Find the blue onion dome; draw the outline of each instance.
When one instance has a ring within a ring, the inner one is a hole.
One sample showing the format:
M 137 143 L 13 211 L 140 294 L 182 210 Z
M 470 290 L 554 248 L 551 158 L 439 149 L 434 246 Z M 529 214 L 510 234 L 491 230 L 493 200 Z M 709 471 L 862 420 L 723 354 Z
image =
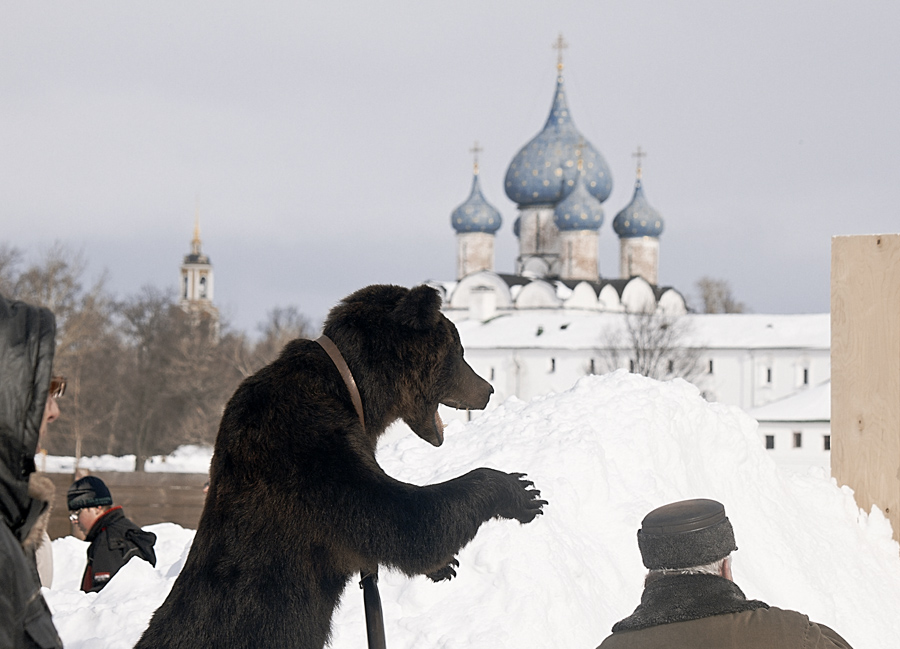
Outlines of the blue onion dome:
M 658 237 L 664 229 L 663 221 L 658 211 L 649 205 L 643 193 L 641 177 L 639 169 L 633 197 L 630 203 L 617 214 L 613 222 L 613 228 L 620 238 Z
M 500 227 L 502 220 L 499 211 L 486 201 L 481 190 L 477 166 L 473 176 L 472 188 L 468 198 L 451 213 L 451 225 L 458 233 L 467 232 L 482 232 L 494 234 Z
M 543 130 L 518 152 L 508 167 L 505 182 L 505 190 L 508 197 L 520 206 L 558 203 L 574 186 L 577 175 L 576 164 L 579 150 L 584 163 L 584 180 L 587 191 L 602 203 L 607 199 L 612 189 L 612 178 L 608 165 L 600 153 L 583 137 L 574 124 L 567 103 L 562 74 L 557 77 L 556 91 L 551 111 Z
M 554 211 L 554 221 L 557 227 L 561 231 L 588 230 L 598 230 L 604 221 L 604 214 L 600 201 L 593 196 L 585 187 L 583 170 L 579 169 L 581 173 L 576 177 L 573 189 L 567 195 L 556 207 Z M 579 160 L 579 168 L 582 168 L 582 160 Z

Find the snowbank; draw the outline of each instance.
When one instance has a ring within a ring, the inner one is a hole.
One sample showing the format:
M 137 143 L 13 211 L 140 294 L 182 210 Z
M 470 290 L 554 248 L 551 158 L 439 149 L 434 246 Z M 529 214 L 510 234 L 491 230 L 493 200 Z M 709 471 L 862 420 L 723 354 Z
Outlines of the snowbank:
M 734 559 L 735 580 L 749 597 L 802 612 L 837 629 L 856 649 L 889 646 L 900 633 L 896 610 L 900 600 L 900 548 L 891 538 L 891 527 L 879 511 L 860 513 L 851 494 L 820 475 L 794 476 L 780 473 L 757 441 L 756 422 L 737 408 L 704 402 L 692 385 L 679 380 L 663 383 L 621 372 L 585 378 L 569 391 L 524 403 L 515 399 L 469 424 L 450 424 L 443 447 L 435 449 L 398 427 L 388 433 L 378 453 L 383 467 L 394 476 L 419 485 L 448 479 L 481 465 L 528 473 L 550 503 L 544 516 L 525 526 L 509 521 L 490 521 L 459 557 L 458 578 L 441 585 L 383 570 L 380 586 L 390 647 L 594 647 L 607 635 L 613 623 L 631 612 L 638 602 L 644 573 L 634 536 L 643 516 L 656 506 L 684 498 L 709 497 L 725 503 L 740 548 Z M 159 537 L 157 569 L 141 561 L 131 561 L 101 594 L 83 594 L 77 591 L 86 545 L 70 537 L 53 541 L 56 569 L 53 589 L 44 591 L 67 649 L 131 648 L 181 569 L 193 533 L 170 524 L 150 526 Z M 334 620 L 334 649 L 365 647 L 365 632 L 361 592 L 354 581 L 349 586 Z
M 144 468 L 147 472 L 196 473 L 208 473 L 213 451 L 212 447 L 200 445 L 183 445 L 168 456 L 154 456 L 145 461 Z M 97 472 L 131 472 L 135 471 L 136 455 L 130 454 L 122 456 L 107 455 L 82 457 L 79 462 L 79 468 Z M 35 462 L 40 471 L 51 473 L 75 473 L 75 456 L 67 456 L 35 455 Z

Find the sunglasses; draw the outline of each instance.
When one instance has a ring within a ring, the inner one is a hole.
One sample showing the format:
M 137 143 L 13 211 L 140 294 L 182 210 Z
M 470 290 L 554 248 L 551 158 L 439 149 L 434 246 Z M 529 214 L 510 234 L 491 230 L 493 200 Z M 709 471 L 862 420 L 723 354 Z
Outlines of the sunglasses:
M 73 523 L 77 522 L 78 519 L 82 510 L 83 509 L 78 509 L 80 510 L 75 510 L 70 512 L 69 516 L 69 520 Z
M 53 376 L 50 383 L 49 396 L 58 399 L 64 395 L 66 387 L 66 378 L 61 376 Z

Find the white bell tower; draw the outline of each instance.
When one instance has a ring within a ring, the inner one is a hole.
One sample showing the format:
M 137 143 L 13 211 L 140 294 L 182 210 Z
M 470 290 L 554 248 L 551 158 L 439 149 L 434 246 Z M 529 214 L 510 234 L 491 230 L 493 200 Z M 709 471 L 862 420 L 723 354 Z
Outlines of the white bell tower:
M 195 220 L 194 234 L 191 243 L 191 253 L 185 256 L 180 271 L 180 306 L 185 312 L 198 316 L 204 314 L 211 317 L 218 323 L 218 310 L 212 303 L 214 295 L 214 279 L 213 268 L 209 258 L 201 250 L 201 245 L 198 210 Z

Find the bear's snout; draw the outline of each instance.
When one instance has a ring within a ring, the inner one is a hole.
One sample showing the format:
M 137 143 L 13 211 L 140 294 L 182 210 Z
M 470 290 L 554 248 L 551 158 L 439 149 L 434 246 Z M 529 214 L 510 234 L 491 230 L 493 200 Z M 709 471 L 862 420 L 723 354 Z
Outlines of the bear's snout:
M 447 393 L 440 400 L 443 405 L 459 409 L 472 409 L 477 410 L 484 409 L 494 391 L 490 383 L 477 374 L 464 360 L 460 358 L 455 373 L 455 379 Z

